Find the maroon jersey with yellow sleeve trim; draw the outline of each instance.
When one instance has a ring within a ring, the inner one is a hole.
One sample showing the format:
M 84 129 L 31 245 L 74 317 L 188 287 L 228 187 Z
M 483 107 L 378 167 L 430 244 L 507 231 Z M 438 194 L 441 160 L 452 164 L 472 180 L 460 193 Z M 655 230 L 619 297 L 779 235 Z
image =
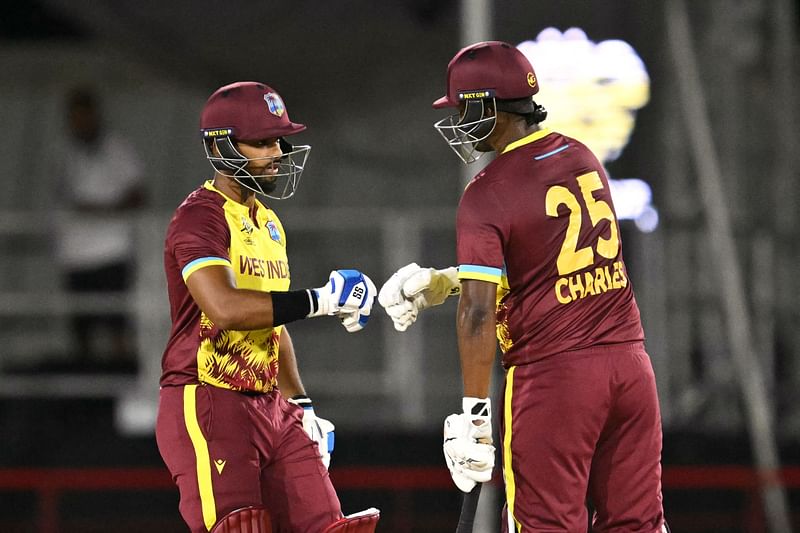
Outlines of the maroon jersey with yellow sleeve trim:
M 457 255 L 460 279 L 477 279 L 498 284 L 497 331 L 505 366 L 529 363 L 555 354 L 601 345 L 643 340 L 639 311 L 625 270 L 618 226 L 605 171 L 591 151 L 575 139 L 544 129 L 513 143 L 473 179 L 462 195 L 457 214 Z
M 209 181 L 189 195 L 177 209 L 168 227 L 165 244 L 164 259 L 172 322 L 170 337 L 162 361 L 161 386 L 203 383 L 228 389 L 267 392 L 273 389 L 277 380 L 279 343 L 282 327 L 248 331 L 223 330 L 215 326 L 196 304 L 184 283 L 195 271 L 209 266 L 220 265 L 232 268 L 236 287 L 264 291 L 285 291 L 289 289 L 290 281 L 284 230 L 275 213 L 257 200 L 253 210 L 225 196 Z

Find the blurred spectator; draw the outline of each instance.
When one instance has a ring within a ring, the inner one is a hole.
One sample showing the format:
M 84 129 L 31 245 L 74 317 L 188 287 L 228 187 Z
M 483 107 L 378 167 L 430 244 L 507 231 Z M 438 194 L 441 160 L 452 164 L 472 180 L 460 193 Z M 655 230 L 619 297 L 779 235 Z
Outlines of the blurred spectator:
M 65 210 L 63 221 L 59 224 L 58 257 L 66 290 L 78 293 L 120 292 L 131 288 L 134 273 L 133 230 L 130 215 L 143 206 L 145 198 L 141 158 L 126 140 L 107 130 L 96 93 L 92 89 L 81 87 L 70 91 L 66 99 L 66 134 L 59 160 L 59 207 Z M 125 309 L 113 312 L 78 310 L 70 318 L 77 364 L 86 369 L 130 368 L 134 361 L 133 339 L 129 317 Z

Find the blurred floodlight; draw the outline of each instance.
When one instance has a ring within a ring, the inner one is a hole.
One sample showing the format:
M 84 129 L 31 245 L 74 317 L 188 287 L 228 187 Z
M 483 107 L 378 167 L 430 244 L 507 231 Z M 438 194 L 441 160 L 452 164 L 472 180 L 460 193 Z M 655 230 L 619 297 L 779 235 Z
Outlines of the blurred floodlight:
M 639 230 L 645 233 L 653 232 L 657 228 L 659 221 L 659 214 L 655 207 L 649 204 L 635 220 L 635 224 Z
M 635 123 L 635 112 L 648 102 L 650 81 L 645 65 L 632 46 L 622 40 L 614 39 L 594 43 L 581 28 L 570 28 L 563 32 L 551 27 L 541 31 L 535 40 L 524 41 L 517 46 L 532 63 L 541 89 L 535 99 L 548 110 L 547 126 L 583 141 L 603 163 L 609 163 L 619 157 L 628 142 Z
M 638 229 L 644 232 L 651 232 L 655 230 L 659 220 L 658 213 L 652 205 L 652 191 L 649 185 L 645 181 L 638 179 L 609 179 L 609 186 L 618 220 L 634 220 Z
M 534 99 L 548 110 L 547 127 L 577 139 L 587 145 L 604 165 L 618 158 L 628 143 L 635 124 L 635 113 L 649 101 L 650 79 L 643 61 L 630 44 L 618 39 L 595 42 L 589 39 L 582 29 L 574 27 L 562 32 L 556 28 L 549 27 L 542 30 L 535 40 L 526 40 L 517 47 L 531 61 L 541 89 Z M 651 204 L 652 194 L 648 183 L 638 180 L 612 180 L 611 191 L 619 219 L 634 219 L 641 231 L 652 231 L 658 225 L 658 214 Z M 644 217 L 640 225 L 638 217 Z

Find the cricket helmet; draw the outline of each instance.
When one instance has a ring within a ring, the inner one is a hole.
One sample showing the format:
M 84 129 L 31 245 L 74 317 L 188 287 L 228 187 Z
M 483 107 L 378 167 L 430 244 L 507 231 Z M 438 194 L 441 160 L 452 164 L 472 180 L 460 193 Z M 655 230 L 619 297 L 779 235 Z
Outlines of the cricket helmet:
M 533 68 L 524 54 L 511 44 L 500 41 L 486 41 L 473 44 L 460 50 L 448 64 L 446 94 L 432 103 L 434 108 L 457 107 L 463 106 L 461 113 L 445 118 L 434 125 L 448 144 L 465 163 L 470 163 L 482 156 L 477 145 L 492 133 L 496 124 L 495 110 L 519 113 L 537 113 L 537 119 L 544 120 L 544 110 L 531 99 L 539 90 L 538 82 Z
M 200 127 L 207 158 L 216 171 L 237 181 L 240 185 L 274 199 L 287 199 L 295 193 L 310 149 L 308 145 L 292 146 L 284 137 L 305 131 L 306 125 L 292 122 L 282 98 L 275 90 L 263 83 L 247 81 L 233 83 L 217 89 L 208 99 L 201 114 Z M 282 153 L 281 157 L 247 158 L 237 149 L 236 143 L 257 141 L 272 138 L 278 138 Z M 246 169 L 251 162 L 263 162 L 270 159 L 273 168 L 277 167 L 277 173 L 254 175 Z

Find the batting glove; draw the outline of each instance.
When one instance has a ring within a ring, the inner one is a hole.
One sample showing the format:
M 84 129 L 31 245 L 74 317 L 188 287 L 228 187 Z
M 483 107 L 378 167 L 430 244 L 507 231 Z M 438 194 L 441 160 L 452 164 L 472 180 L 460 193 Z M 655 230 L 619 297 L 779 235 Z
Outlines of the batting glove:
M 401 268 L 384 283 L 378 295 L 379 302 L 384 308 L 392 320 L 396 331 L 404 331 L 415 322 L 420 311 L 441 304 L 450 296 L 460 293 L 460 283 L 457 276 L 457 267 L 451 267 L 439 270 L 432 268 L 423 268 L 414 262 Z
M 311 290 L 313 305 L 308 317 L 329 316 L 338 316 L 348 333 L 362 330 L 367 324 L 377 291 L 376 287 L 370 278 L 357 270 L 335 270 L 330 273 L 329 279 L 325 286 Z
M 317 446 L 323 463 L 326 469 L 330 466 L 331 454 L 334 448 L 334 431 L 335 427 L 331 421 L 316 416 L 314 410 L 311 399 L 303 395 L 296 395 L 288 401 L 303 408 L 303 416 L 302 421 L 304 429 L 311 439 Z
M 482 399 L 466 397 L 462 400 L 463 413 L 450 415 L 445 419 L 443 448 L 445 459 L 453 481 L 460 490 L 466 493 L 470 492 L 476 484 L 490 481 L 495 462 L 495 449 L 492 444 L 491 407 L 489 398 Z

